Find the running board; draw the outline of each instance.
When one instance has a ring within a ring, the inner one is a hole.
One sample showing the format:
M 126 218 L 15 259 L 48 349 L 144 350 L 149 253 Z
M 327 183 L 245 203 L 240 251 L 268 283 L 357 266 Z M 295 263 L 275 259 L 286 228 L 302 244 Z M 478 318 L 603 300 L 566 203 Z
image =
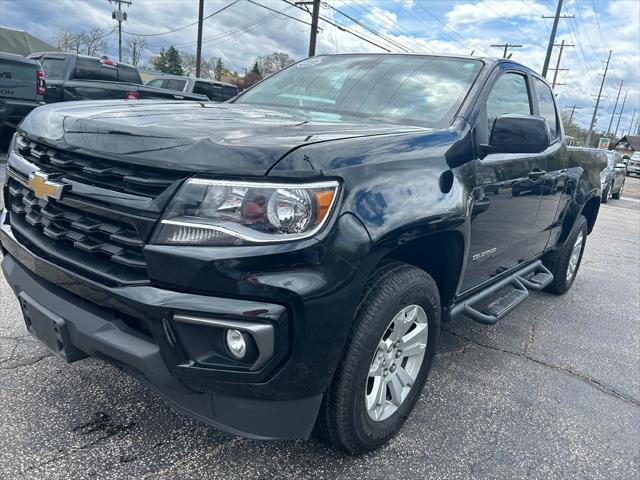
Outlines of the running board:
M 451 316 L 462 314 L 475 321 L 485 324 L 494 324 L 504 317 L 527 298 L 530 290 L 538 291 L 543 289 L 553 281 L 553 275 L 539 260 L 517 271 L 474 295 L 453 307 L 451 311 Z M 479 306 L 489 298 L 501 292 L 501 295 L 486 306 Z

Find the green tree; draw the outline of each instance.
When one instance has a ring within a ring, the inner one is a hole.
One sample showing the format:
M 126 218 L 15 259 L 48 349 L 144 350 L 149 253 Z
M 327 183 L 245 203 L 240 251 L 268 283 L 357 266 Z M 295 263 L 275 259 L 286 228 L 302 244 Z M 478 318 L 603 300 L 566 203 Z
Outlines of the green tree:
M 182 64 L 182 60 L 178 50 L 171 46 L 167 49 L 162 48 L 159 54 L 151 59 L 150 63 L 155 70 L 165 73 L 177 75 L 184 75 Z
M 261 72 L 257 61 L 256 61 L 253 66 L 250 72 L 260 78 L 262 77 Z
M 217 80 L 221 80 L 223 74 L 225 69 L 224 70 L 224 65 L 222 60 L 220 56 L 216 61 L 215 66 L 215 79 Z

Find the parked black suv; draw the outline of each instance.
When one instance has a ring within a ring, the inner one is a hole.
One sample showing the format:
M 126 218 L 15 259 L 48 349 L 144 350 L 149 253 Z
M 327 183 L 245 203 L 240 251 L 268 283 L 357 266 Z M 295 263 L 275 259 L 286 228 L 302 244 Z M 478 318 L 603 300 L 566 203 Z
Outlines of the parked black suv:
M 588 233 L 592 231 L 600 203 L 602 162 L 587 151 L 568 153 L 552 91 L 541 76 L 513 61 L 468 57 L 364 54 L 313 57 L 283 70 L 226 104 L 175 102 L 95 102 L 41 106 L 24 120 L 10 150 L 4 198 L 7 209 L 0 220 L 4 274 L 20 300 L 28 330 L 67 362 L 94 355 L 132 373 L 186 413 L 232 433 L 260 439 L 306 438 L 314 428 L 328 440 L 353 453 L 376 449 L 398 431 L 417 402 L 435 353 L 441 321 L 460 314 L 486 324 L 494 323 L 526 298 L 530 289 L 566 293 L 575 279 Z

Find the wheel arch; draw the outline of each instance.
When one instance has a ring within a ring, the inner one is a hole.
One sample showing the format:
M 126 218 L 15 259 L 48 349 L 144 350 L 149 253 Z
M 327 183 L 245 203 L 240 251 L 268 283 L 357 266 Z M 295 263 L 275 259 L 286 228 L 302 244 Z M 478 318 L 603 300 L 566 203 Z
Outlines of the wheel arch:
M 396 245 L 384 253 L 379 259 L 372 272 L 376 271 L 385 264 L 392 261 L 399 261 L 411 265 L 424 271 L 430 275 L 436 283 L 440 296 L 441 307 L 446 308 L 450 306 L 456 294 L 464 263 L 465 243 L 463 234 L 456 230 L 443 230 Z

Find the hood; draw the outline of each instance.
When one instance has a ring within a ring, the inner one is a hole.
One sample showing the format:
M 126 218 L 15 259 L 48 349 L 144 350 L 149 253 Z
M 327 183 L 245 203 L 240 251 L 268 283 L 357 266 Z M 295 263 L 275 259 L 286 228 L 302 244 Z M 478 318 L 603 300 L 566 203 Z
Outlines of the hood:
M 332 115 L 312 114 L 295 111 L 274 110 L 250 105 L 187 102 L 137 101 L 112 101 L 72 102 L 47 105 L 34 110 L 19 127 L 32 139 L 52 146 L 90 155 L 160 168 L 178 169 L 185 171 L 236 174 L 264 174 L 291 150 L 301 146 L 326 141 L 425 130 L 419 127 L 402 126 Z

